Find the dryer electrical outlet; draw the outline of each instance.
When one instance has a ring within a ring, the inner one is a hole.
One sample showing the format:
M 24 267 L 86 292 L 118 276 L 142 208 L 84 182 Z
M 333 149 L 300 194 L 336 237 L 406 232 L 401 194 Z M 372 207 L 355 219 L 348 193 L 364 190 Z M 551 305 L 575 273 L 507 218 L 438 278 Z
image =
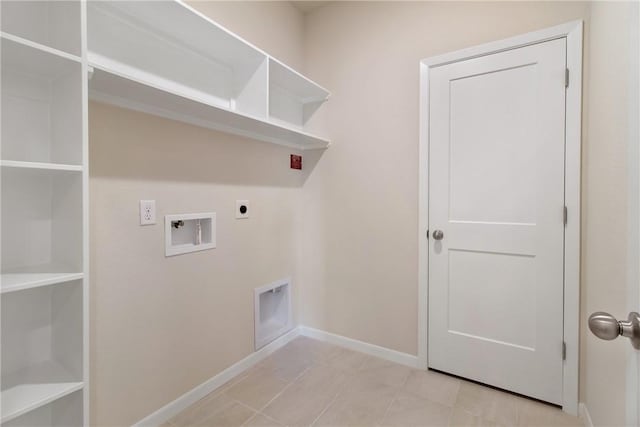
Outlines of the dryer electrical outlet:
M 249 218 L 249 212 L 250 208 L 249 201 L 247 200 L 237 200 L 236 203 L 236 219 L 245 219 Z

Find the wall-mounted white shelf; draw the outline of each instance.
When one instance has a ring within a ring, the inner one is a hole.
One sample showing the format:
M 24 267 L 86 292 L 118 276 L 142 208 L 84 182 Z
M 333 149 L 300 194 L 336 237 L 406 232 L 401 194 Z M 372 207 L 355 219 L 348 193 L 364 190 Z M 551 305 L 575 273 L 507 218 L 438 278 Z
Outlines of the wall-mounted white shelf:
M 328 91 L 235 35 L 180 1 L 149 2 L 127 1 L 88 2 L 89 46 L 89 63 L 94 69 L 90 82 L 90 96 L 94 100 L 193 124 L 287 146 L 305 149 L 326 148 L 330 140 L 305 131 L 304 123 L 329 96 Z
M 84 275 L 83 273 L 64 273 L 46 272 L 44 273 L 5 273 L 0 275 L 0 289 L 1 293 L 6 293 L 29 289 L 43 286 L 47 286 L 82 279 Z
M 0 163 L 0 167 L 15 168 L 40 169 L 43 170 L 77 172 L 82 172 L 83 167 L 79 165 L 73 165 L 52 163 L 34 162 L 17 161 L 7 160 L 2 160 Z
M 25 384 L 14 387 L 1 393 L 2 409 L 2 424 L 43 406 L 83 388 L 83 382 L 67 382 L 65 383 L 49 383 Z
M 325 148 L 330 144 L 329 140 L 300 130 L 293 127 L 269 122 L 201 102 L 173 93 L 169 90 L 159 89 L 130 77 L 124 77 L 113 71 L 108 71 L 101 69 L 94 63 L 94 71 L 90 83 L 90 95 L 93 100 L 192 124 L 207 128 L 240 135 L 273 143 L 297 148 L 312 149 Z
M 83 419 L 83 396 L 88 389 L 85 383 L 80 389 L 67 393 L 67 390 L 59 393 L 59 397 L 49 399 L 48 403 L 40 405 L 34 405 L 28 409 L 25 413 L 1 424 L 4 427 L 74 427 L 89 426 L 89 422 L 78 421 Z
M 52 55 L 57 56 L 62 58 L 80 63 L 83 61 L 79 56 L 58 49 L 17 36 L 13 34 L 8 33 L 4 31 L 0 31 L 0 37 L 18 45 L 22 45 L 23 47 L 33 49 Z

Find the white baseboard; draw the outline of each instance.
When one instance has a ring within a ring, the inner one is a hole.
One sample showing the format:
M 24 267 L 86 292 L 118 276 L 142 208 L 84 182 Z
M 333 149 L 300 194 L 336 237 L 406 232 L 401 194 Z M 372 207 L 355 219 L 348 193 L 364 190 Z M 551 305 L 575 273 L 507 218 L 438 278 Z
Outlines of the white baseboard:
M 338 335 L 320 330 L 300 325 L 299 329 L 301 335 L 327 342 L 353 350 L 414 368 L 419 368 L 419 360 L 417 356 L 412 355 L 372 344 Z
M 387 360 L 414 368 L 418 368 L 419 364 L 418 357 L 372 344 L 304 326 L 299 326 L 257 351 L 253 353 L 191 390 L 134 424 L 134 427 L 151 427 L 160 426 L 176 415 L 226 383 L 233 378 L 255 365 L 300 335 L 323 341 Z
M 581 402 L 580 404 L 579 402 L 579 417 L 583 422 L 585 427 L 594 427 L 594 426 L 587 408 L 585 404 Z
M 295 328 L 259 350 L 253 353 L 196 387 L 134 424 L 134 427 L 146 427 L 159 426 L 196 402 L 217 389 L 233 378 L 255 365 L 262 360 L 297 337 L 299 334 L 299 328 Z

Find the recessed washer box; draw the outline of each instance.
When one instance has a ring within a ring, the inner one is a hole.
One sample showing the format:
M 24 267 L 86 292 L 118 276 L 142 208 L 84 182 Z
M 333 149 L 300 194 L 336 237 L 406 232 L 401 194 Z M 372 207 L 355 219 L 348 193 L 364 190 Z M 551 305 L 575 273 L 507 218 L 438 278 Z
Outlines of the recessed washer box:
M 261 287 L 254 290 L 255 341 L 255 349 L 258 350 L 293 328 L 292 318 L 291 293 L 290 279 L 283 279 Z
M 216 212 L 203 213 L 167 215 L 165 215 L 165 255 L 168 257 L 203 250 L 212 249 L 216 247 Z

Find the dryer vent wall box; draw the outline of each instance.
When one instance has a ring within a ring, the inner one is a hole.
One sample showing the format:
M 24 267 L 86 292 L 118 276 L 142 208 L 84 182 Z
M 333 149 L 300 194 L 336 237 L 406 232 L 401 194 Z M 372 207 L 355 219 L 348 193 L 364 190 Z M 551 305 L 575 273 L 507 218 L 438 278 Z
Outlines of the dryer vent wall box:
M 293 325 L 292 319 L 291 296 L 291 288 L 289 279 L 284 279 L 256 289 L 254 290 L 255 298 L 255 349 L 258 350 L 285 333 L 292 329 Z
M 216 213 L 200 213 L 198 214 L 185 214 L 169 215 L 165 216 L 165 254 L 167 257 L 186 253 L 216 248 Z

